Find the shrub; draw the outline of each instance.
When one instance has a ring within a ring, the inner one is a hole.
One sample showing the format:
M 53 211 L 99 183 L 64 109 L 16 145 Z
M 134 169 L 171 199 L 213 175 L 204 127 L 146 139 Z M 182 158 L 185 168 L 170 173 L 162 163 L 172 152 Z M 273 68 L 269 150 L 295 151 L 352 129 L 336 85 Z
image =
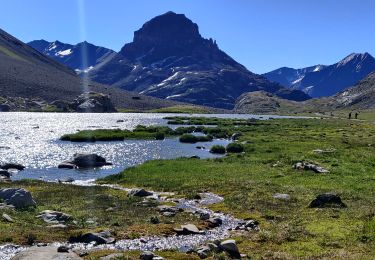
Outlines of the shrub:
M 219 145 L 215 145 L 211 147 L 210 152 L 216 154 L 225 154 L 226 150 L 224 146 Z
M 206 136 L 197 136 L 190 134 L 183 134 L 179 139 L 180 142 L 185 143 L 192 143 L 203 142 L 207 142 L 212 141 L 212 137 L 208 135 Z
M 240 153 L 244 151 L 244 148 L 242 144 L 238 143 L 231 143 L 227 145 L 226 150 L 229 153 Z
M 160 132 L 157 132 L 155 135 L 155 139 L 158 140 L 164 140 L 165 138 L 165 134 Z

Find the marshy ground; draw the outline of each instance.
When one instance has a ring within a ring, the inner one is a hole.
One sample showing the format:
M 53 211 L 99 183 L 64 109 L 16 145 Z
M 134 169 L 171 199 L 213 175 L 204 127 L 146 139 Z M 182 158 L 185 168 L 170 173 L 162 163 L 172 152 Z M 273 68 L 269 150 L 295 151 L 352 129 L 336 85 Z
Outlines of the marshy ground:
M 183 158 L 171 160 L 161 160 L 151 161 L 98 181 L 100 183 L 114 183 L 129 187 L 139 187 L 160 191 L 171 191 L 182 197 L 194 197 L 197 193 L 209 191 L 221 195 L 225 198 L 224 202 L 210 206 L 212 209 L 229 213 L 241 219 L 257 219 L 260 223 L 260 231 L 244 233 L 233 232 L 232 236 L 237 242 L 240 251 L 256 259 L 334 258 L 373 259 L 375 242 L 375 126 L 373 122 L 341 119 L 280 119 L 252 122 L 246 125 L 237 120 L 225 119 L 214 122 L 221 131 L 238 132 L 242 134 L 236 141 L 244 145 L 244 153 L 229 154 L 222 158 L 202 160 Z M 118 238 L 143 236 L 149 234 L 168 234 L 175 225 L 186 222 L 200 224 L 197 219 L 188 214 L 181 214 L 173 218 L 174 223 L 169 223 L 170 219 L 163 220 L 162 224 L 152 225 L 148 220 L 155 214 L 154 207 L 139 206 L 136 199 L 127 197 L 123 191 L 117 191 L 101 187 L 81 187 L 58 184 L 49 184 L 33 181 L 23 181 L 10 184 L 0 184 L 0 187 L 24 187 L 31 191 L 38 205 L 37 209 L 25 211 L 5 211 L 15 219 L 15 223 L 0 222 L 1 232 L 0 241 L 25 244 L 32 238 L 37 242 L 42 241 L 66 240 L 72 233 L 105 229 L 111 230 Z M 80 222 L 67 230 L 50 232 L 41 221 L 35 218 L 36 213 L 45 209 L 59 210 L 71 215 Z M 346 204 L 347 208 L 334 208 L 312 209 L 307 206 L 317 195 L 328 192 L 338 194 Z M 293 169 L 293 165 L 301 161 L 312 162 L 327 169 L 329 173 L 321 174 Z M 186 255 L 173 252 L 163 252 L 168 259 L 186 259 Z M 198 122 L 184 118 L 173 118 L 172 120 L 189 125 Z M 274 199 L 276 193 L 288 194 L 291 198 L 287 200 Z M 213 119 L 200 119 L 200 123 L 205 125 L 212 124 Z M 132 252 L 125 252 L 125 256 L 138 258 L 140 254 Z M 95 252 L 90 257 L 98 257 L 109 252 Z M 94 218 L 95 226 L 88 225 L 86 221 Z M 111 206 L 116 210 L 109 214 L 105 210 Z

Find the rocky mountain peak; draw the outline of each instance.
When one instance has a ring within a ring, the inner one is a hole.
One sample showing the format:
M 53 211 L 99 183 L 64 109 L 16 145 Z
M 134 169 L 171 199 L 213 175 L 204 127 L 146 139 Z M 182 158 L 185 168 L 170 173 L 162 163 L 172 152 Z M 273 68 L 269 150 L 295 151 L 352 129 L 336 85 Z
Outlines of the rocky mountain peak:
M 168 12 L 164 14 L 156 17 L 145 23 L 139 30 L 134 33 L 134 42 L 146 42 L 151 41 L 164 42 L 172 40 L 173 41 L 177 39 L 180 40 L 186 40 L 190 41 L 193 39 L 200 39 L 201 37 L 199 32 L 198 25 L 194 23 L 183 14 L 177 14 L 173 12 Z
M 337 67 L 344 66 L 350 63 L 360 63 L 365 61 L 366 60 L 371 60 L 371 61 L 375 60 L 369 53 L 365 52 L 366 53 L 353 53 L 349 55 L 342 60 L 337 64 Z

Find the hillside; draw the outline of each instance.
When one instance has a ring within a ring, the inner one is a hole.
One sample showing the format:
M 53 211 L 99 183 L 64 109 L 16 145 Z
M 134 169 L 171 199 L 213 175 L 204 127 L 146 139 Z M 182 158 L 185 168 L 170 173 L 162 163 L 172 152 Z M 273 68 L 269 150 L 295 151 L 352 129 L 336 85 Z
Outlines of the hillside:
M 138 110 L 142 110 L 155 109 L 172 106 L 181 104 L 173 101 L 158 99 L 119 89 L 89 82 L 84 85 L 81 78 L 77 76 L 74 71 L 47 57 L 4 31 L 0 29 L 0 95 L 4 98 L 17 98 L 50 102 L 57 100 L 62 100 L 71 101 L 84 92 L 89 91 L 94 91 L 110 95 L 112 101 L 117 108 L 122 108 Z

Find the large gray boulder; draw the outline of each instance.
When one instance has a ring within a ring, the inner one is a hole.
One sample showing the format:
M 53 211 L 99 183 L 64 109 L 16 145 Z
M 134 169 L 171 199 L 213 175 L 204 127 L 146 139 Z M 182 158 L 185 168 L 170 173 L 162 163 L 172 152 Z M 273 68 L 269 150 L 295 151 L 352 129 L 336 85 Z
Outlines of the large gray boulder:
M 36 202 L 34 201 L 30 192 L 22 188 L 9 188 L 5 189 L 0 189 L 0 199 L 1 199 L 6 203 L 10 205 L 12 205 L 17 209 L 25 208 L 30 207 L 34 207 L 36 206 Z
M 72 219 L 73 218 L 69 215 L 62 212 L 55 211 L 49 210 L 44 210 L 36 217 L 40 218 L 47 223 L 53 224 L 57 224 L 64 223 Z
M 109 96 L 101 93 L 91 92 L 87 92 L 82 94 L 71 104 L 71 106 L 75 111 L 80 112 L 102 113 L 109 112 L 117 112 L 113 105 Z

